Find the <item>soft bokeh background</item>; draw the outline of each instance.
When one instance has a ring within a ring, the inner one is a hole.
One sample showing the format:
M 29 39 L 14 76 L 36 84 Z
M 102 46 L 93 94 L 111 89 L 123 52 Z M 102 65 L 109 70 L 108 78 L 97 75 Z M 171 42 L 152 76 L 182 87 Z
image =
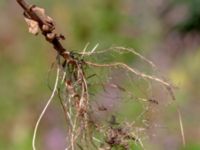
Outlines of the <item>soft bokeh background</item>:
M 177 100 L 174 105 L 179 105 L 182 113 L 183 123 L 185 131 L 186 143 L 186 148 L 182 147 L 177 115 L 175 107 L 167 107 L 159 121 L 165 124 L 165 131 L 159 127 L 151 130 L 147 133 L 151 137 L 146 143 L 147 149 L 170 150 L 200 150 L 200 119 L 199 115 L 200 111 L 200 50 L 200 0 L 194 0 L 135 0 L 59 0 L 55 1 L 49 0 L 32 0 L 32 2 L 47 9 L 48 14 L 54 18 L 58 31 L 62 33 L 66 36 L 66 40 L 64 44 L 68 49 L 73 50 L 83 49 L 87 42 L 92 46 L 99 42 L 101 49 L 115 45 L 135 48 L 142 54 L 151 58 L 160 69 L 163 75 L 169 79 L 177 86 L 176 93 Z M 52 63 L 55 59 L 55 53 L 50 45 L 44 41 L 42 36 L 35 37 L 27 32 L 27 26 L 23 19 L 21 9 L 14 0 L 1 0 L 0 3 L 0 105 L 0 150 L 26 150 L 31 149 L 31 141 L 33 130 L 36 120 L 51 92 L 47 85 L 47 79 L 48 71 Z M 47 150 L 64 149 L 65 137 L 66 136 L 62 112 L 58 101 L 54 101 L 41 123 L 37 140 L 37 145 L 41 145 L 41 149 Z M 149 116 L 152 122 L 158 120 L 154 115 Z M 158 133 L 155 137 L 151 135 Z

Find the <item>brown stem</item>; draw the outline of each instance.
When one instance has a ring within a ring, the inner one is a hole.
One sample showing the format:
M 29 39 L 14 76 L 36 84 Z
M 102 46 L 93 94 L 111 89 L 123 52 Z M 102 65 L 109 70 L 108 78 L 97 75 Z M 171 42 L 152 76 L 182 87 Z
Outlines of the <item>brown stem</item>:
M 18 4 L 25 10 L 28 11 L 28 9 L 30 6 L 28 3 L 23 0 L 17 0 Z
M 31 9 L 34 5 L 29 4 L 24 0 L 16 0 L 21 7 L 22 7 L 24 11 L 30 18 L 31 19 L 37 22 L 38 22 L 40 30 L 47 40 L 49 42 L 53 45 L 54 48 L 58 53 L 60 55 L 66 60 L 71 61 L 69 60 L 73 60 L 73 59 L 70 54 L 70 52 L 65 49 L 62 45 L 60 41 L 61 38 L 58 36 L 59 34 L 53 32 L 55 28 L 54 25 L 51 24 L 50 28 L 52 29 L 53 27 L 53 30 L 44 31 L 43 26 L 44 25 L 50 26 L 49 25 L 47 22 L 46 18 L 48 18 L 48 16 L 41 16 L 45 14 L 38 13 L 40 12 L 33 10 L 35 9 Z M 56 35 L 50 40 L 48 40 L 48 34 L 51 34 Z

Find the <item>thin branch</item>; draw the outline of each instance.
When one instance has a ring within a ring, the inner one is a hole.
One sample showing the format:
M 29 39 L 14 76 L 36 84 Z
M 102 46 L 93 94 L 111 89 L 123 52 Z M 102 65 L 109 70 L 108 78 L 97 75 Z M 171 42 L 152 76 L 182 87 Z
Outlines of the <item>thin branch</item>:
M 50 17 L 45 14 L 41 11 L 42 10 L 38 11 L 39 6 L 38 8 L 37 6 L 28 4 L 25 0 L 16 0 L 21 7 L 23 8 L 24 12 L 24 13 L 28 15 L 29 19 L 33 20 L 37 22 L 42 33 L 44 35 L 46 40 L 53 45 L 54 49 L 65 59 L 67 60 L 71 60 L 72 58 L 69 51 L 66 50 L 62 45 L 60 41 L 62 39 L 64 39 L 64 36 L 59 34 L 55 33 L 55 26 L 53 22 L 53 20 L 48 20 Z

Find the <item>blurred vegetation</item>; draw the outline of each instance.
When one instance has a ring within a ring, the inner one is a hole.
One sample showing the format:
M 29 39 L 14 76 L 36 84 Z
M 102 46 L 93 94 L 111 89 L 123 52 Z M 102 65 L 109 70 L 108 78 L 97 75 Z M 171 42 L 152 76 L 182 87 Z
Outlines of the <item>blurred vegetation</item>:
M 200 0 L 173 0 L 168 4 L 163 0 L 155 0 L 150 3 L 146 0 L 88 0 L 48 1 L 34 0 L 30 1 L 46 9 L 47 13 L 54 18 L 59 32 L 63 33 L 66 37 L 64 44 L 69 50 L 81 51 L 89 41 L 89 50 L 98 43 L 100 44 L 99 49 L 107 48 L 113 46 L 122 46 L 135 48 L 139 52 L 147 56 L 151 57 L 161 70 L 178 88 L 176 92 L 177 101 L 174 103 L 179 103 L 182 114 L 186 140 L 186 147 L 182 148 L 176 112 L 173 107 L 166 107 L 161 116 L 162 123 L 166 124 L 167 128 L 165 132 L 157 128 L 148 131 L 150 138 L 153 133 L 163 133 L 153 140 L 149 140 L 145 143 L 149 149 L 165 149 L 196 150 L 200 149 L 199 138 L 200 140 L 200 121 L 198 114 L 200 113 L 199 90 L 200 81 L 199 76 L 200 56 L 199 47 L 200 38 L 199 34 L 200 26 Z M 51 64 L 55 59 L 56 54 L 48 43 L 45 42 L 41 36 L 34 37 L 27 32 L 27 26 L 23 20 L 21 8 L 12 0 L 0 1 L 0 84 L 0 150 L 24 150 L 31 149 L 31 140 L 34 126 L 37 118 L 47 99 L 51 92 L 47 85 L 47 77 Z M 48 110 L 48 112 L 43 120 L 39 130 L 40 136 L 37 141 L 41 149 L 47 150 L 64 149 L 66 144 L 60 139 L 65 138 L 65 133 L 63 132 L 65 128 L 63 115 L 59 103 L 56 99 Z M 139 104 L 126 102 L 122 107 L 122 117 L 127 116 L 127 119 L 134 120 L 142 108 Z M 174 17 L 176 21 L 178 6 L 184 5 L 184 11 L 187 16 L 182 16 L 180 21 L 174 25 Z M 128 62 L 140 66 L 136 58 L 125 55 L 124 58 L 115 58 L 124 60 L 128 59 Z M 147 114 L 152 122 L 156 121 L 154 114 Z M 162 17 L 159 16 L 160 10 L 167 10 Z
M 187 5 L 189 13 L 187 17 L 185 17 L 185 18 L 181 23 L 177 25 L 178 29 L 182 32 L 188 32 L 195 31 L 199 32 L 200 30 L 200 8 L 199 10 L 200 1 L 198 0 L 189 0 L 191 1 L 185 0 L 173 0 L 175 3 L 175 5 L 179 5 L 182 4 Z

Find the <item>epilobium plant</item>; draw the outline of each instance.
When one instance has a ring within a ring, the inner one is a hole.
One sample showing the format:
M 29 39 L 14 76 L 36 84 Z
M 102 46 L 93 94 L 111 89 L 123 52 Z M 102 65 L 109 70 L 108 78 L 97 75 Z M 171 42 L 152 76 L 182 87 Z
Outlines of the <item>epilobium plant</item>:
M 158 104 L 158 101 L 154 99 L 146 97 L 140 97 L 131 90 L 135 80 L 142 80 L 143 83 L 148 86 L 150 83 L 147 81 L 152 81 L 167 89 L 173 99 L 175 100 L 172 89 L 170 84 L 161 78 L 143 73 L 125 63 L 115 60 L 109 63 L 98 63 L 92 60 L 93 58 L 98 57 L 102 58 L 110 55 L 119 54 L 117 55 L 128 54 L 135 55 L 141 59 L 145 63 L 149 64 L 152 70 L 156 70 L 156 66 L 149 60 L 132 49 L 121 47 L 112 47 L 105 50 L 97 51 L 98 44 L 91 51 L 87 52 L 87 45 L 82 52 L 67 51 L 60 42 L 66 38 L 62 34 L 58 34 L 55 29 L 55 25 L 53 19 L 46 14 L 44 9 L 37 6 L 28 4 L 25 0 L 17 0 L 18 4 L 23 8 L 25 21 L 28 25 L 29 32 L 35 35 L 38 35 L 40 31 L 45 38 L 53 47 L 57 51 L 56 62 L 57 73 L 53 90 L 51 95 L 38 120 L 35 127 L 32 144 L 33 149 L 36 150 L 36 145 L 35 143 L 37 130 L 40 122 L 45 112 L 55 95 L 58 95 L 67 124 L 66 130 L 67 144 L 66 150 L 85 149 L 97 149 L 101 150 L 122 149 L 127 150 L 134 149 L 133 146 L 137 142 L 143 149 L 144 147 L 143 142 L 139 135 L 139 132 L 143 132 L 144 128 L 141 126 L 135 126 L 136 117 L 134 122 L 130 122 L 123 120 L 119 120 L 113 112 L 108 119 L 99 119 L 98 115 L 104 114 L 109 114 L 109 109 L 111 109 L 109 105 L 121 99 L 122 101 L 127 99 L 141 102 L 143 105 L 142 111 L 138 118 L 143 116 L 148 109 L 148 103 Z M 148 87 L 145 87 L 145 91 Z

